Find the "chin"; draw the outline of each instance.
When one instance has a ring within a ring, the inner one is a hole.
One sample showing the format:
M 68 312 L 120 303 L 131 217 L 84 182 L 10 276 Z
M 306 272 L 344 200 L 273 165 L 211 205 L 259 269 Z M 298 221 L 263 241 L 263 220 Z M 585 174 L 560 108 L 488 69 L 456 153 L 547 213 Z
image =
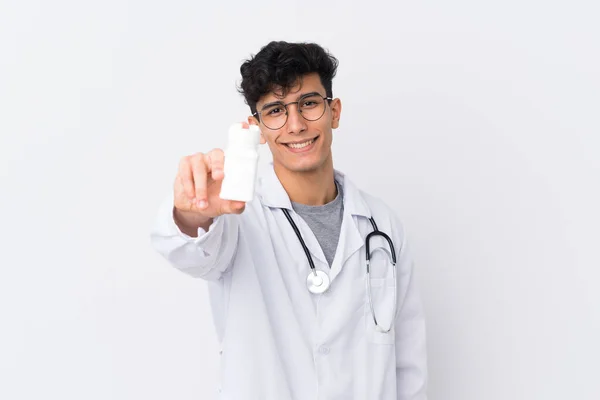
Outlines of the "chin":
M 320 160 L 299 160 L 302 162 L 291 162 L 281 163 L 287 170 L 298 173 L 305 173 L 317 171 L 322 167 L 324 163 Z
M 304 173 L 313 172 L 319 169 L 315 166 L 305 165 L 307 166 L 296 166 L 288 169 L 294 172 L 300 173 Z

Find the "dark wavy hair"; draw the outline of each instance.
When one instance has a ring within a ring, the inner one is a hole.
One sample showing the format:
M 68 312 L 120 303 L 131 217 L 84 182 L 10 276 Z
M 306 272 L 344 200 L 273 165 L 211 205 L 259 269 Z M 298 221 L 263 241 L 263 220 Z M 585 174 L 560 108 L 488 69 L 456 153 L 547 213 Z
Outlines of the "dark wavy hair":
M 244 62 L 240 68 L 242 79 L 238 90 L 244 97 L 246 103 L 250 108 L 253 115 L 257 110 L 256 105 L 261 97 L 275 89 L 284 96 L 297 82 L 304 75 L 310 73 L 318 73 L 322 84 L 325 88 L 327 97 L 333 97 L 332 88 L 332 82 L 338 66 L 338 60 L 322 47 L 314 43 L 290 43 L 283 41 L 273 41 L 262 48 L 257 54 Z

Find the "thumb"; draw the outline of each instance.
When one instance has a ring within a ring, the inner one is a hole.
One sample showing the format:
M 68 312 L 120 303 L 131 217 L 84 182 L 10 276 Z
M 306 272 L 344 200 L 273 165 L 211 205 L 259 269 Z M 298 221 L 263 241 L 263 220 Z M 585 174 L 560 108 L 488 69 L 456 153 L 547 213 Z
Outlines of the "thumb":
M 234 214 L 240 214 L 244 211 L 246 203 L 241 201 L 235 201 L 227 200 L 223 206 L 225 213 Z

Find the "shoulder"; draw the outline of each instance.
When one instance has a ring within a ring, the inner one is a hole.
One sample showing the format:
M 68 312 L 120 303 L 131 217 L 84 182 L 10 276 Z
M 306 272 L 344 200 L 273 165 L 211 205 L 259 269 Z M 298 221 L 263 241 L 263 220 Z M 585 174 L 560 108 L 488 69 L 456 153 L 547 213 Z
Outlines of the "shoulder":
M 401 216 L 401 212 L 378 196 L 376 196 L 367 192 L 362 189 L 357 189 L 358 193 L 367 206 L 373 218 L 381 230 L 385 230 L 390 232 L 397 238 L 401 240 L 405 240 L 405 228 L 403 220 Z
M 352 206 L 361 213 L 368 211 L 363 208 L 366 206 L 375 219 L 378 217 L 386 219 L 399 219 L 393 208 L 385 201 L 379 197 L 371 194 L 367 192 L 356 184 L 348 174 L 336 169 L 335 172 L 336 180 L 343 183 L 345 197 L 352 201 Z
M 401 219 L 397 211 L 381 198 L 366 192 L 363 190 L 359 190 L 360 193 L 364 200 L 368 205 L 370 210 L 374 214 L 376 213 L 386 218 L 396 220 L 401 224 Z
M 394 211 L 384 200 L 377 196 L 371 194 L 361 189 L 358 190 L 363 199 L 367 204 L 372 212 L 375 212 L 375 210 L 380 213 L 384 213 L 390 215 L 395 215 Z

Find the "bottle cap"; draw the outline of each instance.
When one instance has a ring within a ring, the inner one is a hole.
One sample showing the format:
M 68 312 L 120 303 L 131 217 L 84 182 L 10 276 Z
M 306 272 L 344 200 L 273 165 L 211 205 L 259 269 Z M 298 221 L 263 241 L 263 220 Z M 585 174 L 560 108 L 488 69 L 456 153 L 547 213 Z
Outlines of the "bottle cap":
M 231 126 L 229 130 L 228 139 L 228 147 L 257 147 L 260 143 L 260 128 L 256 125 L 250 125 L 248 129 L 244 129 L 241 123 L 236 123 Z

